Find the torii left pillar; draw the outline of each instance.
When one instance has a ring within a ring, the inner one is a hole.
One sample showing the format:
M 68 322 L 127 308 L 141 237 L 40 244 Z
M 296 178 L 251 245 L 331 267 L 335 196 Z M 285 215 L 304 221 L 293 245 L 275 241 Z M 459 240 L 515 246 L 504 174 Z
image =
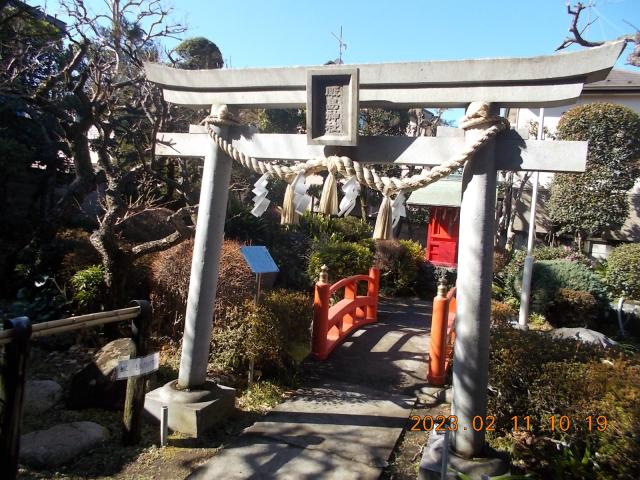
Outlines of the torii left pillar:
M 210 138 L 205 156 L 193 253 L 180 365 L 178 380 L 170 382 L 164 386 L 147 394 L 144 408 L 160 420 L 163 405 L 169 407 L 169 428 L 182 433 L 199 436 L 234 410 L 235 389 L 215 384 L 206 378 L 220 260 L 224 234 L 224 228 L 232 161 Z M 226 136 L 228 127 L 214 127 L 221 136 Z

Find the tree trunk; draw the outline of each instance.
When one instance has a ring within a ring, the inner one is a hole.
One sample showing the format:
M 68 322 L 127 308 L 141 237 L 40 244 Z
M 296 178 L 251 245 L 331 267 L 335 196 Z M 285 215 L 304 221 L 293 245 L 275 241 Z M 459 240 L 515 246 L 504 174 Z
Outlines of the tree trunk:
M 532 174 L 528 171 L 524 176 L 516 192 L 516 194 L 510 206 L 511 211 L 510 212 L 508 224 L 507 229 L 507 238 L 505 246 L 505 251 L 512 251 L 515 238 L 515 232 L 513 229 L 515 218 L 517 211 L 517 204 L 520 202 L 525 186 Z
M 499 208 L 499 216 L 498 218 L 495 245 L 498 250 L 504 250 L 507 242 L 507 235 L 509 222 L 513 208 L 512 201 L 513 203 L 513 172 L 508 172 L 505 178 L 505 190 L 503 198 Z

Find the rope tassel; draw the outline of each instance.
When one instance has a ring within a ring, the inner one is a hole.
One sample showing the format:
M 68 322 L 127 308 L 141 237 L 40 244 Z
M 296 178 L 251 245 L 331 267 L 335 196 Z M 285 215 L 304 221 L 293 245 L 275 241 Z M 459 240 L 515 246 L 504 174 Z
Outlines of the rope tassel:
M 319 205 L 319 212 L 326 215 L 338 215 L 338 203 L 337 184 L 337 180 L 333 172 L 329 171 L 328 175 L 324 183 Z
M 389 240 L 393 238 L 392 229 L 392 202 L 389 195 L 385 195 L 380 206 L 374 230 L 373 239 L 378 240 Z
M 295 198 L 293 186 L 289 183 L 286 188 L 284 197 L 282 210 L 281 217 L 281 225 L 295 225 L 299 224 L 299 214 L 295 210 Z

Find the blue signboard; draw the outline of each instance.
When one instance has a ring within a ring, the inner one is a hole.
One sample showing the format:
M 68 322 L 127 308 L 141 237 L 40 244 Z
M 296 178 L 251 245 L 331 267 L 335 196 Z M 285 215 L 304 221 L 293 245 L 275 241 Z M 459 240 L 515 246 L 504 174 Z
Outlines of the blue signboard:
M 253 273 L 259 274 L 268 273 L 277 273 L 279 270 L 273 259 L 265 246 L 241 246 L 241 251 L 246 261 Z

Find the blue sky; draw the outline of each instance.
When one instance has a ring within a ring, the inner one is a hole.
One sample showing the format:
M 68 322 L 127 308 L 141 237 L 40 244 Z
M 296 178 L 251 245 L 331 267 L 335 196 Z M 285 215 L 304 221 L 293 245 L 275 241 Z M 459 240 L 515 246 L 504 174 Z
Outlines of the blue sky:
M 181 0 L 174 3 L 175 18 L 188 24 L 188 36 L 205 36 L 217 44 L 233 68 L 321 64 L 338 56 L 338 43 L 331 33 L 339 34 L 341 25 L 347 48 L 343 58 L 346 63 L 362 63 L 539 55 L 552 53 L 567 34 L 570 18 L 567 14 L 565 0 L 457 0 L 335 1 L 245 0 L 241 1 L 215 0 L 209 1 Z M 612 39 L 633 30 L 624 20 L 640 27 L 640 0 L 598 0 L 591 14 L 600 18 L 588 29 L 587 39 Z
M 324 0 L 318 1 L 294 0 L 173 0 L 173 20 L 189 26 L 185 37 L 204 36 L 215 42 L 220 48 L 224 57 L 232 68 L 277 66 L 316 65 L 338 57 L 338 43 L 331 33 L 339 34 L 341 25 L 347 48 L 343 57 L 345 63 L 366 63 L 542 55 L 552 53 L 565 37 L 570 21 L 564 0 L 399 0 L 393 1 L 368 0 Z M 589 29 L 586 37 L 593 40 L 612 39 L 634 30 L 624 20 L 640 28 L 640 0 L 592 0 L 596 7 L 591 10 L 592 18 L 599 17 Z M 99 8 L 106 0 L 84 0 L 90 8 Z M 48 11 L 53 10 L 54 0 L 49 0 Z M 617 65 L 624 68 L 624 62 L 622 58 Z

